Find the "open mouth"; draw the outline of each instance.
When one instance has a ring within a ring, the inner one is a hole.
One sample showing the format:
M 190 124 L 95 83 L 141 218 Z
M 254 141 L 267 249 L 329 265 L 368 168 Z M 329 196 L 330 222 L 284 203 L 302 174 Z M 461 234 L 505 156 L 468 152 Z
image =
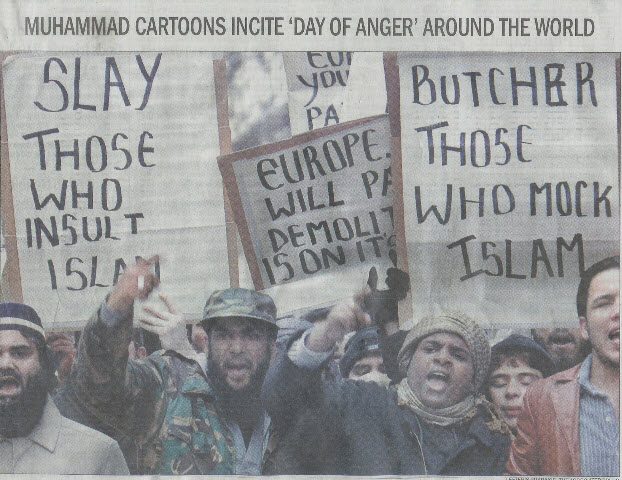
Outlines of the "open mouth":
M 235 371 L 239 371 L 250 370 L 251 366 L 248 362 L 228 362 L 223 366 L 228 370 Z
M 574 344 L 574 338 L 570 334 L 560 333 L 556 333 L 558 334 L 553 334 L 549 336 L 548 343 L 553 345 L 562 346 L 566 346 L 570 344 Z
M 18 378 L 11 376 L 4 376 L 0 378 L 0 395 L 5 396 L 13 396 L 19 394 L 21 390 L 21 384 Z
M 608 336 L 609 340 L 619 343 L 620 333 L 619 327 L 609 333 Z
M 441 390 L 445 389 L 449 381 L 449 375 L 444 372 L 432 372 L 427 375 L 426 379 L 429 386 L 432 390 Z

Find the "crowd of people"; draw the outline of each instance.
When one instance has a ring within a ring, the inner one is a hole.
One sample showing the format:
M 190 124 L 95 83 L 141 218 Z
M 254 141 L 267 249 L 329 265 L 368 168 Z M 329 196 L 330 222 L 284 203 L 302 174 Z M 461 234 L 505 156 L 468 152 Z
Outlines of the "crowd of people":
M 396 304 L 408 290 L 408 276 L 393 268 L 388 273 L 388 290 L 378 290 L 372 281 L 350 299 L 297 317 L 278 318 L 274 300 L 262 292 L 238 288 L 214 292 L 206 302 L 201 323 L 189 327 L 168 298 L 160 293 L 161 308 L 144 307 L 139 319 L 134 319 L 135 300 L 148 297 L 159 284 L 152 268 L 155 257 L 128 267 L 79 335 L 44 331 L 39 315 L 29 305 L 0 303 L 0 473 L 85 474 L 200 474 L 483 475 L 520 474 L 541 475 L 619 476 L 619 356 L 619 256 L 601 260 L 583 272 L 576 299 L 579 328 L 536 329 L 526 334 L 513 334 L 491 346 L 490 336 L 480 323 L 462 312 L 449 310 L 420 320 L 408 331 L 398 329 Z

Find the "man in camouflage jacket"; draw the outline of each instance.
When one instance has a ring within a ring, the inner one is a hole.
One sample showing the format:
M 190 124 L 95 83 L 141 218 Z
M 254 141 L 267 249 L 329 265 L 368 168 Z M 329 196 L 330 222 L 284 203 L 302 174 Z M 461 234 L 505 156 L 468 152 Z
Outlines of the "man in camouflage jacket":
M 206 370 L 194 360 L 170 350 L 156 352 L 144 360 L 128 362 L 128 346 L 131 336 L 133 306 L 135 298 L 146 298 L 158 282 L 150 267 L 155 258 L 128 268 L 96 314 L 90 319 L 81 337 L 70 380 L 83 407 L 107 424 L 134 439 L 138 448 L 138 472 L 144 474 L 261 474 L 275 442 L 269 418 L 260 406 L 259 393 L 268 365 L 273 356 L 276 333 L 276 307 L 269 296 L 245 289 L 232 289 L 215 292 L 206 303 L 202 324 L 208 333 L 210 348 Z

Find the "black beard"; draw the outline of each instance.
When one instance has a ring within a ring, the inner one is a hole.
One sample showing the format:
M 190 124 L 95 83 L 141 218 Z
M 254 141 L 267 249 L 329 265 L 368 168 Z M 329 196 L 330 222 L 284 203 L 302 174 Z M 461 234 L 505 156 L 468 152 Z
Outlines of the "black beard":
M 29 434 L 40 420 L 48 395 L 48 377 L 42 368 L 37 373 L 32 376 L 26 383 L 22 392 L 18 397 L 12 398 L 7 398 L 0 400 L 0 436 L 7 438 L 23 437 Z M 6 372 L 10 375 L 16 376 L 14 371 Z M 18 374 L 20 383 L 24 384 L 22 378 Z
M 216 392 L 217 402 L 219 407 L 223 412 L 226 417 L 234 421 L 243 429 L 253 427 L 263 410 L 260 399 L 262 385 L 267 371 L 269 367 L 270 360 L 268 356 L 262 363 L 258 364 L 257 369 L 251 377 L 248 385 L 241 389 L 236 390 L 232 388 L 227 384 L 225 375 L 217 364 L 208 353 L 208 374 L 211 385 Z
M 589 342 L 581 340 L 579 342 L 578 351 L 570 354 L 562 353 L 564 354 L 551 355 L 553 360 L 556 372 L 560 372 L 576 366 L 584 360 L 591 351 L 591 346 Z
M 563 371 L 573 367 L 580 363 L 583 359 L 580 354 L 564 354 L 560 355 L 553 356 L 553 358 L 557 373 Z

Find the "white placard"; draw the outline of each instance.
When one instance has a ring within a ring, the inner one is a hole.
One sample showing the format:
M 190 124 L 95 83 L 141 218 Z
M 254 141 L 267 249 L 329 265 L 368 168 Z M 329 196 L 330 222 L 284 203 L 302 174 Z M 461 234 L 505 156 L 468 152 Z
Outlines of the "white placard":
M 562 54 L 414 53 L 399 55 L 403 184 L 406 234 L 415 320 L 440 308 L 456 307 L 493 324 L 576 326 L 575 298 L 580 271 L 603 257 L 619 253 L 619 211 L 617 109 L 615 54 Z
M 284 52 L 283 57 L 288 88 L 290 122 L 292 135 L 353 120 L 386 113 L 386 102 L 383 60 L 381 52 L 328 52 L 310 51 L 308 52 Z
M 336 124 L 347 120 L 343 118 L 343 104 L 345 92 L 353 56 L 352 52 L 339 51 L 333 52 L 322 52 L 311 51 L 307 52 L 283 52 L 283 58 L 288 88 L 290 121 L 292 135 Z
M 219 153 L 212 55 L 204 54 L 134 53 L 49 53 L 14 55 L 3 63 L 3 75 L 17 244 L 24 303 L 33 306 L 41 316 L 46 329 L 80 328 L 105 296 L 125 266 L 134 263 L 136 256 L 162 255 L 158 268 L 163 288 L 183 312 L 193 315 L 201 313 L 207 295 L 214 289 L 228 287 L 227 249 L 221 177 L 215 160 Z
M 370 266 L 381 266 L 380 275 L 391 265 L 388 252 L 395 247 L 393 221 L 389 123 L 387 115 L 308 132 L 285 141 L 259 147 L 220 158 L 221 169 L 229 192 L 255 287 L 259 289 L 274 289 L 274 295 L 286 311 L 324 304 L 334 299 L 350 296 L 364 286 Z M 288 295 L 287 290 L 296 291 L 297 295 Z

